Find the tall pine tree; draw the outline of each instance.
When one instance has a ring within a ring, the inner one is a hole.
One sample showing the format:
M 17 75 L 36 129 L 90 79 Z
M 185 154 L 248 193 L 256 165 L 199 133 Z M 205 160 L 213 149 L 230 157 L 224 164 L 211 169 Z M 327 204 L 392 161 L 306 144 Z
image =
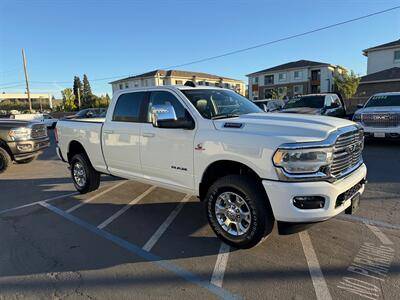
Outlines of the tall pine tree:
M 84 74 L 83 77 L 83 85 L 82 100 L 84 104 L 85 107 L 91 107 L 95 104 L 93 103 L 92 103 L 94 99 L 91 89 L 90 84 L 88 78 L 86 74 Z
M 73 92 L 75 97 L 75 103 L 76 107 L 79 107 L 79 97 L 80 99 L 82 104 L 82 100 L 83 92 L 82 83 L 79 77 L 80 76 L 74 76 L 73 88 Z

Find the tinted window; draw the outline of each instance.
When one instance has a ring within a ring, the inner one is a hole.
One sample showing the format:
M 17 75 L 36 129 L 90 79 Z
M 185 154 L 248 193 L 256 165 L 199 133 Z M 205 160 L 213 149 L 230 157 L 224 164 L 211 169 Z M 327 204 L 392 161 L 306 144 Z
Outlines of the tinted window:
M 151 93 L 147 121 L 151 123 L 151 110 L 153 105 L 168 105 L 168 104 L 173 106 L 176 114 L 177 119 L 187 119 L 187 113 L 185 108 L 175 96 L 169 92 L 163 91 L 155 91 Z
M 133 93 L 127 93 L 120 96 L 117 101 L 115 108 L 114 107 L 113 121 L 128 122 L 139 122 L 140 118 L 140 111 L 141 105 L 145 99 L 146 92 L 137 92 Z
M 366 107 L 370 107 L 389 106 L 400 106 L 400 95 L 378 95 L 370 98 L 370 99 L 365 106 Z
M 325 96 L 306 96 L 304 97 L 303 97 L 291 100 L 286 104 L 284 108 L 286 109 L 291 108 L 301 107 L 320 108 L 324 108 Z

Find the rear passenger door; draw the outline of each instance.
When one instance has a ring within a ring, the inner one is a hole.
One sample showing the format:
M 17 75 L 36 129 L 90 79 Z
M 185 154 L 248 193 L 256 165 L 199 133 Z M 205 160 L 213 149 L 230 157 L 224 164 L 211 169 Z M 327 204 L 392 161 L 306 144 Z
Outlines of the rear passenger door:
M 110 112 L 107 116 L 106 121 L 103 126 L 102 134 L 103 152 L 108 169 L 113 175 L 129 178 L 141 177 L 140 148 L 140 137 L 141 123 L 144 117 L 143 110 L 147 106 L 148 96 L 148 92 L 134 92 L 121 94 L 115 102 L 114 107 L 110 107 Z

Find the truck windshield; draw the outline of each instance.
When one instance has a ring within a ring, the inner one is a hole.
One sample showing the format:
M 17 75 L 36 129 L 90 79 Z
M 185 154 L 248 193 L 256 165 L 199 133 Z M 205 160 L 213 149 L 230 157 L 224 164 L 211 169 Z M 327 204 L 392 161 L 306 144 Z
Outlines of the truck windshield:
M 371 98 L 370 99 L 365 106 L 366 107 L 373 107 L 392 106 L 400 106 L 400 95 L 376 95 L 378 96 L 374 96 Z
M 234 117 L 250 113 L 258 113 L 263 111 L 249 100 L 238 94 L 232 91 L 224 90 L 202 89 L 195 89 L 191 90 L 181 90 L 182 92 L 196 108 L 203 117 L 209 119 L 225 118 Z
M 294 99 L 289 101 L 284 107 L 284 109 L 295 108 L 301 107 L 318 108 L 323 108 L 324 106 L 325 96 L 306 96 L 298 99 Z

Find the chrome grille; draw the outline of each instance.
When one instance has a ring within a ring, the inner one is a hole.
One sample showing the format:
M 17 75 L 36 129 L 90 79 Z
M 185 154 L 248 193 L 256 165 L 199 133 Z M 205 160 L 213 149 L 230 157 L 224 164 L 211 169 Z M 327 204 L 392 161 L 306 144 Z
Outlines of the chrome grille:
M 333 161 L 330 171 L 331 175 L 338 178 L 344 175 L 353 168 L 358 165 L 362 160 L 362 153 L 364 142 L 363 131 L 360 129 L 352 131 L 343 134 L 338 137 L 334 146 Z
M 31 134 L 31 138 L 34 139 L 40 138 L 47 137 L 47 130 L 46 126 L 41 124 L 36 124 L 38 125 L 33 125 L 32 128 Z
M 361 121 L 363 125 L 373 127 L 379 127 L 383 128 L 390 127 L 396 127 L 400 125 L 400 114 L 390 113 L 370 113 L 368 114 L 362 114 L 361 117 Z

